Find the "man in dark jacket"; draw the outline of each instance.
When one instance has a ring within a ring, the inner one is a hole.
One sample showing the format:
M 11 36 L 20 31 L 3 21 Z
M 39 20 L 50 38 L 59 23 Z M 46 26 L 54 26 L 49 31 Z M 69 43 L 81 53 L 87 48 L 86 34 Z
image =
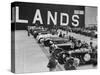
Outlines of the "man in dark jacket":
M 67 60 L 66 58 L 66 63 L 64 65 L 65 70 L 76 70 L 76 67 L 72 64 L 74 63 L 74 59 L 72 58 L 68 58 Z
M 56 69 L 57 61 L 56 60 L 52 55 L 49 60 L 49 62 L 47 66 L 49 69 L 49 71 L 55 71 Z

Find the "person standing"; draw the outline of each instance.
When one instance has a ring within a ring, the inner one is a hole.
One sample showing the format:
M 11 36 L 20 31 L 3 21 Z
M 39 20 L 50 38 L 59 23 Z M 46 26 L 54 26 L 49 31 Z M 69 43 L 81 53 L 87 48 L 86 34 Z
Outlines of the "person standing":
M 65 70 L 76 70 L 78 65 L 79 65 L 80 61 L 78 58 L 75 58 L 70 56 L 69 58 L 66 58 L 66 63 L 64 65 Z
M 56 71 L 57 61 L 52 55 L 49 60 L 49 62 L 47 66 L 49 69 L 49 71 Z
M 27 26 L 28 37 L 29 35 L 30 37 L 30 26 Z

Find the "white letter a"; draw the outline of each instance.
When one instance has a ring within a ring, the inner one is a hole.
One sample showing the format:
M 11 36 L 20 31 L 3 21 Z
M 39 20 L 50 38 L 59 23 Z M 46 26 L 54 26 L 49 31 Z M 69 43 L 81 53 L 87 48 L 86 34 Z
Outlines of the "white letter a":
M 37 9 L 35 15 L 34 20 L 33 18 L 33 23 L 37 22 L 35 21 L 40 21 L 40 24 L 44 24 L 43 23 L 41 16 L 40 11 L 41 10 Z

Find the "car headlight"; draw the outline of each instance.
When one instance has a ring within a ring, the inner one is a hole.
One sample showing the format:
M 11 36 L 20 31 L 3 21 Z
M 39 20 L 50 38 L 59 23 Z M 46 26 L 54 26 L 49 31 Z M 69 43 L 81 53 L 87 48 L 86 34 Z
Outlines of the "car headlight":
M 90 61 L 91 58 L 90 53 L 89 55 L 88 53 L 84 55 L 84 60 L 86 61 Z

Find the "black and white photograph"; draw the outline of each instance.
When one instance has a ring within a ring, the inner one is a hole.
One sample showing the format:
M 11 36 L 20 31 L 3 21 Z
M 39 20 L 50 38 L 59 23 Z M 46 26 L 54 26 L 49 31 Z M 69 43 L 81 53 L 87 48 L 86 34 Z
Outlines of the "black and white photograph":
M 85 6 L 81 5 L 59 4 L 43 3 L 29 2 L 17 2 L 17 1 L 11 3 L 11 72 L 16 73 L 30 73 L 49 72 L 61 71 L 78 70 L 93 69 L 97 69 L 98 65 L 98 42 L 97 44 L 98 38 L 98 24 L 97 20 L 98 14 L 98 7 L 96 6 Z

